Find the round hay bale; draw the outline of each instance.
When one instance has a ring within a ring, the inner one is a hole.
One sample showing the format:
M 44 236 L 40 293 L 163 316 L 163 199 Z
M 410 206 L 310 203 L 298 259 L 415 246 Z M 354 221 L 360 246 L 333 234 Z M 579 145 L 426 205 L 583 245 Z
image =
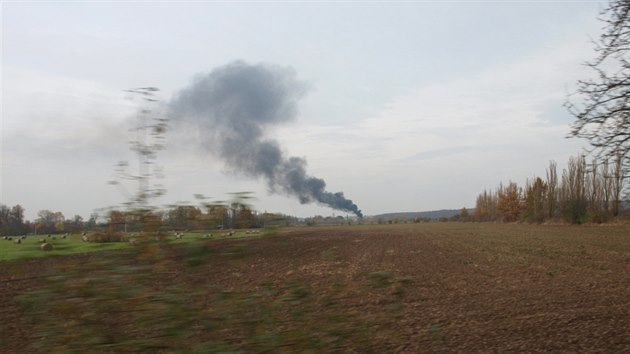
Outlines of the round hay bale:
M 17 244 L 21 244 L 21 238 L 20 240 L 19 238 L 15 240 L 14 243 Z
M 52 244 L 48 243 L 44 243 L 40 245 L 41 250 L 45 251 L 49 251 L 53 250 L 54 246 Z

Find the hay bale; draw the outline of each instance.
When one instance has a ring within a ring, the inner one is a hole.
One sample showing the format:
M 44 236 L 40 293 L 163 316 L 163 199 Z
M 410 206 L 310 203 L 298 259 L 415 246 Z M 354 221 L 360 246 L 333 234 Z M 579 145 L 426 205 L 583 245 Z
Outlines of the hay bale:
M 19 238 L 15 240 L 14 243 L 17 244 L 21 244 L 21 238 L 20 240 Z
M 48 243 L 44 243 L 40 245 L 41 250 L 45 251 L 49 251 L 53 250 L 54 246 L 52 244 Z
M 41 238 L 37 241 L 41 244 L 46 243 L 46 240 L 43 238 Z

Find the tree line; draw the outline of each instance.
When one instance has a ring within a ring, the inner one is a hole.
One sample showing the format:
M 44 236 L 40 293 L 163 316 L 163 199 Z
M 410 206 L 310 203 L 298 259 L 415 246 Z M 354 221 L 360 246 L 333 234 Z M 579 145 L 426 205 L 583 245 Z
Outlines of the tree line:
M 94 212 L 86 222 L 81 215 L 76 215 L 68 220 L 64 215 L 61 211 L 41 210 L 37 213 L 38 217 L 34 221 L 26 220 L 24 215 L 25 209 L 19 204 L 9 207 L 0 203 L 0 234 L 5 235 L 44 234 L 51 233 L 77 232 L 96 227 L 98 215 Z
M 596 158 L 588 164 L 585 155 L 571 157 L 561 175 L 558 174 L 556 161 L 550 161 L 544 178 L 536 176 L 527 180 L 523 187 L 511 181 L 506 185 L 501 184 L 494 190 L 485 190 L 477 196 L 474 210 L 468 218 L 473 221 L 492 221 L 540 223 L 551 220 L 580 224 L 587 222 L 599 223 L 606 222 L 620 214 L 622 203 L 622 192 L 624 187 L 623 154 L 619 153 L 612 159 L 604 158 L 600 164 Z
M 251 209 L 245 205 L 208 205 L 202 208 L 193 206 L 175 206 L 165 210 L 155 210 L 141 214 L 136 211 L 111 210 L 102 217 L 97 213 L 92 213 L 86 221 L 80 214 L 67 219 L 61 211 L 41 210 L 37 213 L 37 218 L 32 221 L 24 219 L 25 209 L 19 204 L 12 207 L 0 204 L 0 234 L 8 235 L 74 233 L 96 230 L 137 232 L 145 230 L 148 220 L 159 228 L 166 230 L 200 230 L 253 228 L 294 224 L 297 218 L 277 213 L 259 212 Z
M 563 220 L 570 223 L 605 222 L 619 215 L 621 208 L 621 195 L 624 188 L 624 177 L 630 177 L 630 0 L 610 0 L 608 4 L 600 13 L 600 19 L 604 26 L 598 40 L 594 41 L 596 57 L 585 64 L 595 75 L 577 82 L 577 89 L 564 104 L 568 112 L 575 117 L 570 136 L 587 139 L 594 159 L 589 165 L 583 155 L 570 158 L 566 167 L 558 177 L 556 162 L 551 161 L 547 169 L 545 178 L 535 177 L 526 181 L 525 186 L 519 186 L 513 181 L 506 185 L 500 184 L 496 190 L 485 190 L 477 197 L 475 209 L 469 218 L 475 221 L 502 221 L 509 222 L 522 221 L 540 223 L 549 220 Z

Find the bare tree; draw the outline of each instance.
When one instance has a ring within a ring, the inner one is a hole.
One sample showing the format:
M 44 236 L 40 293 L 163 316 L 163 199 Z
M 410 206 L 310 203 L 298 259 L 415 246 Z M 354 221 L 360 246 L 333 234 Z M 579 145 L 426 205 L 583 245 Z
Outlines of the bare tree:
M 569 99 L 565 105 L 570 113 L 576 118 L 572 128 L 571 135 L 575 137 L 587 138 L 598 158 L 613 157 L 620 152 L 624 158 L 623 164 L 627 166 L 630 161 L 630 8 L 630 0 L 611 0 L 609 4 L 601 13 L 601 21 L 605 24 L 604 32 L 595 43 L 596 58 L 592 61 L 585 64 L 596 73 L 595 79 L 578 80 L 578 87 L 575 95 L 580 98 L 573 102 Z M 625 170 L 626 177 L 630 171 Z
M 611 205 L 611 199 L 613 187 L 613 181 L 611 177 L 609 159 L 605 158 L 603 162 L 600 166 L 601 171 L 600 173 L 603 178 L 602 185 L 602 201 L 603 211 L 605 214 L 609 214 Z
M 541 223 L 543 222 L 546 216 L 546 210 L 548 194 L 548 185 L 539 177 L 534 177 L 530 182 L 529 178 L 526 182 L 526 186 L 524 191 L 525 209 L 525 219 L 530 222 Z
M 569 222 L 579 224 L 585 221 L 587 210 L 587 203 L 585 183 L 586 175 L 586 166 L 585 157 L 583 156 L 573 157 L 569 159 L 567 168 L 563 172 L 559 196 L 559 203 L 563 217 Z
M 547 186 L 548 190 L 547 193 L 547 214 L 550 220 L 555 217 L 557 211 L 558 191 L 557 163 L 553 160 L 549 162 L 549 166 L 546 172 Z
M 475 209 L 472 216 L 473 220 L 481 222 L 488 221 L 495 221 L 497 217 L 497 205 L 498 199 L 497 195 L 490 191 L 485 190 L 477 197 Z
M 623 187 L 623 176 L 624 178 L 623 169 L 623 160 L 624 158 L 619 151 L 615 157 L 614 164 L 611 175 L 612 187 L 612 195 L 613 199 L 612 212 L 613 216 L 617 216 L 619 213 L 621 198 L 621 194 Z
M 588 172 L 585 176 L 586 179 L 585 184 L 585 188 L 589 211 L 593 214 L 599 214 L 602 210 L 601 202 L 602 204 L 603 184 L 602 179 L 599 173 L 600 169 L 599 170 L 597 162 L 594 158 Z

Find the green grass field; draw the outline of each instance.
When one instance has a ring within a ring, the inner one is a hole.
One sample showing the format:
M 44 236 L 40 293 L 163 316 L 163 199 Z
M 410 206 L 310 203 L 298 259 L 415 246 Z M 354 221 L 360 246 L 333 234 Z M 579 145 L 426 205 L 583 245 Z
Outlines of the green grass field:
M 128 242 L 117 242 L 101 243 L 83 242 L 80 234 L 70 234 L 64 239 L 61 234 L 48 236 L 46 235 L 29 235 L 18 244 L 14 243 L 18 236 L 11 236 L 13 240 L 8 240 L 0 239 L 0 261 L 55 256 L 122 249 L 131 247 Z M 203 236 L 210 232 L 190 232 L 184 234 L 183 239 L 177 239 L 172 235 L 167 236 L 167 241 L 177 244 L 182 243 L 182 244 L 194 242 L 202 240 L 209 240 Z M 256 233 L 247 233 L 243 230 L 235 233 L 227 238 L 237 238 L 261 236 L 264 232 Z M 55 247 L 52 251 L 43 251 L 40 247 L 39 239 L 44 239 Z M 225 232 L 219 232 L 213 231 L 213 239 L 225 239 L 225 236 L 220 236 Z

